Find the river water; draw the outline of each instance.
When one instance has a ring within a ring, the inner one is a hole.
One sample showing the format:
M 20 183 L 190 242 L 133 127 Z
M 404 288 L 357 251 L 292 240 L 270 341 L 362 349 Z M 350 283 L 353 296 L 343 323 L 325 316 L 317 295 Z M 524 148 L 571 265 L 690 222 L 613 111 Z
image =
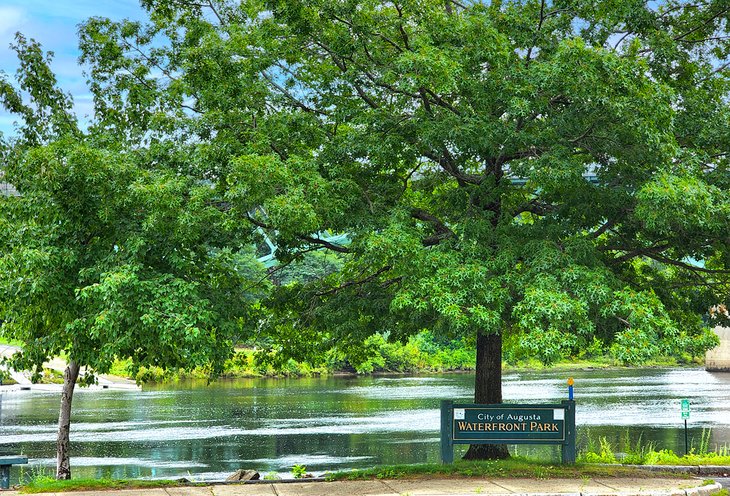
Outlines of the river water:
M 439 453 L 439 399 L 471 402 L 473 374 L 450 374 L 434 376 L 402 377 L 342 377 L 298 379 L 256 379 L 144 387 L 142 391 L 77 390 L 73 404 L 72 427 L 72 465 L 75 477 L 152 478 L 186 477 L 192 480 L 220 480 L 239 468 L 253 468 L 262 472 L 286 473 L 297 463 L 315 473 L 380 464 L 438 462 Z M 562 372 L 505 373 L 503 390 L 506 402 L 551 403 L 567 398 L 567 375 L 574 376 L 579 445 L 590 437 L 606 436 L 618 450 L 627 436 L 635 442 L 638 437 L 659 447 L 684 452 L 684 427 L 680 412 L 680 401 L 685 398 L 691 401 L 689 440 L 698 448 L 703 429 L 711 429 L 710 448 L 730 446 L 730 374 L 713 374 L 700 369 L 635 369 Z M 32 460 L 27 473 L 51 473 L 55 463 L 55 435 L 60 395 L 34 392 L 0 394 L 0 455 L 24 453 Z M 520 447 L 522 453 L 559 460 L 558 447 Z

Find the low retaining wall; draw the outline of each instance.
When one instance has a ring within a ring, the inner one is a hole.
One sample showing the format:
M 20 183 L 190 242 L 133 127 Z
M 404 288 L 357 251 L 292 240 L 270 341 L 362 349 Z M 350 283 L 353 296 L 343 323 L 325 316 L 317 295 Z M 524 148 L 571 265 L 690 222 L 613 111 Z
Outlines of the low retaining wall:
M 706 352 L 705 363 L 706 370 L 716 372 L 730 372 L 730 327 L 716 327 L 714 331 L 720 339 L 720 344 L 715 348 Z

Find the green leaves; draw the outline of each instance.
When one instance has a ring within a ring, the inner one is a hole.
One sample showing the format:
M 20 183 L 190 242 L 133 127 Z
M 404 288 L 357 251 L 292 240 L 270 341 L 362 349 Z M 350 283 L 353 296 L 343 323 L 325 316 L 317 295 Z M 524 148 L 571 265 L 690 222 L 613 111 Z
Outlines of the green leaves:
M 601 310 L 604 316 L 617 318 L 623 329 L 616 333 L 611 350 L 612 354 L 624 363 L 639 364 L 662 353 L 671 353 L 679 343 L 677 341 L 679 330 L 669 316 L 660 300 L 653 294 L 647 291 L 637 292 L 627 289 L 615 293 L 610 304 Z
M 199 322 L 181 306 L 168 309 L 183 324 L 168 329 L 180 339 L 205 329 L 221 329 L 218 316 L 227 314 L 217 296 L 229 301 L 238 277 L 256 272 L 253 263 L 240 263 L 250 232 L 267 233 L 283 263 L 298 261 L 309 251 L 323 249 L 343 254 L 338 270 L 324 277 L 308 277 L 276 290 L 268 302 L 276 314 L 261 322 L 292 351 L 306 340 L 360 344 L 372 333 L 385 331 L 398 340 L 427 327 L 446 336 L 502 333 L 547 363 L 599 342 L 611 347 L 618 359 L 636 363 L 658 354 L 712 345 L 700 319 L 710 306 L 728 299 L 728 126 L 727 14 L 718 0 L 694 6 L 677 0 L 656 7 L 639 0 L 476 3 L 461 5 L 434 0 L 383 3 L 375 0 L 236 2 L 220 1 L 209 7 L 149 1 L 150 25 L 92 19 L 82 28 L 82 49 L 89 68 L 98 116 L 90 142 L 105 145 L 68 154 L 12 149 L 14 160 L 46 175 L 50 202 L 40 194 L 38 218 L 62 218 L 36 252 L 52 258 L 45 248 L 70 232 L 92 233 L 85 252 L 64 244 L 70 260 L 99 260 L 79 271 L 89 288 L 124 265 L 138 278 L 131 315 L 148 315 L 141 302 L 200 299 Z M 29 199 L 37 178 L 18 174 L 14 181 Z M 60 209 L 66 189 L 91 192 L 75 196 L 74 207 Z M 170 293 L 152 294 L 144 281 L 164 281 Z M 323 233 L 347 235 L 347 245 L 323 242 Z M 5 91 L 7 104 L 20 110 L 18 92 Z M 84 173 L 64 177 L 66 164 Z M 250 309 L 244 318 L 254 320 L 260 309 Z M 106 327 L 110 314 L 98 311 Z
M 644 185 L 637 195 L 636 217 L 642 219 L 647 229 L 656 236 L 677 236 L 684 237 L 693 232 L 702 233 L 711 236 L 718 236 L 730 226 L 730 203 L 728 199 L 728 192 L 708 184 L 699 177 L 687 174 L 682 176 L 663 172 Z
M 247 321 L 255 313 L 249 310 L 263 293 L 256 282 L 263 279 L 263 269 L 254 258 L 249 231 L 229 223 L 212 183 L 147 160 L 151 157 L 138 148 L 130 149 L 112 134 L 83 135 L 53 127 L 54 115 L 68 115 L 67 101 L 59 97 L 50 72 L 41 80 L 24 72 L 37 69 L 39 48 L 35 43 L 20 45 L 21 59 L 33 59 L 21 69 L 21 79 L 36 104 L 50 108 L 36 120 L 26 121 L 27 132 L 6 147 L 2 165 L 6 180 L 17 186 L 20 196 L 0 197 L 0 290 L 1 334 L 23 342 L 23 352 L 11 360 L 19 368 L 39 368 L 46 359 L 62 353 L 93 373 L 105 373 L 116 358 L 131 358 L 132 368 L 151 365 L 167 368 L 206 367 L 213 376 L 220 372 L 234 345 L 255 323 Z M 44 126 L 52 126 L 54 133 L 42 135 Z

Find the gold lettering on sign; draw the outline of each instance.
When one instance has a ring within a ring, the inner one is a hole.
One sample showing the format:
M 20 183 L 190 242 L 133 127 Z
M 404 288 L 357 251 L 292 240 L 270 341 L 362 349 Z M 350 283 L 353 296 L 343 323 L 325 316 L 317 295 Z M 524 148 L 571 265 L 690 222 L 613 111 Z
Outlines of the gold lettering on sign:
M 529 432 L 559 432 L 559 424 L 555 422 L 543 422 L 533 421 L 529 422 L 529 427 L 527 422 L 511 422 L 507 423 L 501 422 L 494 422 L 490 423 L 480 422 L 475 422 L 459 421 L 456 423 L 458 430 L 464 431 L 497 432 L 512 432 L 516 431 Z

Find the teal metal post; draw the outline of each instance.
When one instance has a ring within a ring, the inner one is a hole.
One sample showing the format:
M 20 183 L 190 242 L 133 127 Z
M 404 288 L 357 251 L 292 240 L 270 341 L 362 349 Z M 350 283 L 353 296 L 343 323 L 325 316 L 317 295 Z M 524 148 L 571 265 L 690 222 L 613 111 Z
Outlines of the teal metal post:
M 0 456 L 0 489 L 9 489 L 10 485 L 10 469 L 12 465 L 27 464 L 29 459 L 25 456 L 17 455 L 12 455 L 10 456 Z
M 565 441 L 562 447 L 562 464 L 574 464 L 576 461 L 576 434 L 575 411 L 575 400 L 564 400 L 560 403 L 565 406 L 565 417 L 564 421 L 565 435 Z
M 453 425 L 452 421 L 453 415 L 453 401 L 449 400 L 442 400 L 440 404 L 441 426 L 441 441 L 440 445 L 441 451 L 441 460 L 443 464 L 448 464 L 453 463 L 454 456 L 453 447 Z

